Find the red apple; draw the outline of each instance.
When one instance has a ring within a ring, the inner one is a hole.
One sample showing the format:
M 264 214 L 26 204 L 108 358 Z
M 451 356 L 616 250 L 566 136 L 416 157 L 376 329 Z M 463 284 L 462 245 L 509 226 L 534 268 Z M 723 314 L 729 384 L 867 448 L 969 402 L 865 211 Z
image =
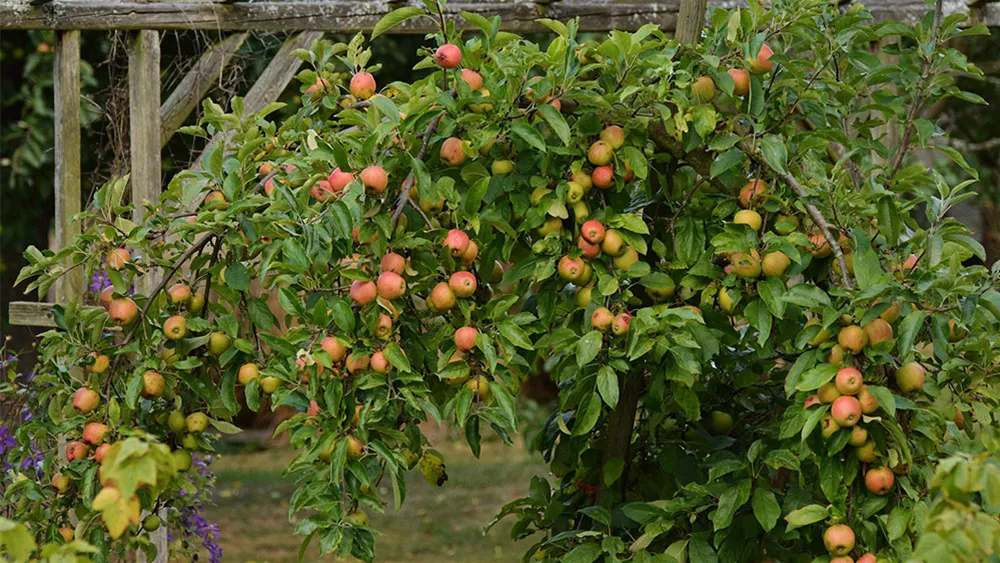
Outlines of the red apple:
M 871 492 L 879 496 L 884 496 L 890 493 L 893 487 L 895 480 L 895 474 L 887 467 L 870 468 L 865 475 L 865 484 L 867 489 Z
M 369 72 L 359 72 L 352 77 L 349 87 L 352 95 L 361 100 L 367 100 L 373 96 L 377 88 L 375 79 Z
M 837 390 L 841 395 L 856 395 L 861 391 L 863 384 L 863 377 L 860 371 L 852 367 L 841 368 L 837 373 L 835 382 Z
M 454 272 L 450 278 L 448 284 L 457 297 L 470 297 L 476 292 L 478 283 L 475 275 L 470 272 L 464 271 Z
M 90 422 L 85 425 L 82 432 L 83 441 L 93 445 L 98 445 L 102 443 L 106 432 L 108 431 L 108 427 L 104 424 L 96 422 Z
M 466 233 L 458 229 L 451 229 L 447 235 L 443 242 L 443 246 L 449 249 L 449 253 L 454 257 L 462 257 L 468 249 L 470 244 L 470 238 Z
M 386 171 L 381 166 L 375 165 L 364 168 L 360 174 L 361 181 L 364 186 L 367 193 L 376 195 L 383 193 L 388 183 L 388 176 Z
M 441 46 L 437 49 L 433 57 L 436 63 L 443 68 L 448 69 L 456 68 L 460 65 L 462 58 L 461 50 L 456 45 L 448 43 Z
M 98 406 L 100 402 L 100 398 L 96 391 L 86 387 L 82 387 L 74 393 L 72 404 L 73 408 L 82 414 L 86 415 L 95 410 Z
M 390 301 L 396 299 L 405 295 L 406 289 L 406 282 L 400 275 L 394 272 L 384 272 L 379 275 L 377 282 L 377 292 L 380 297 Z
M 349 294 L 351 299 L 360 306 L 364 306 L 374 301 L 378 293 L 376 283 L 371 281 L 356 280 L 352 282 Z
M 454 336 L 454 340 L 456 347 L 460 352 L 464 353 L 469 351 L 476 346 L 476 337 L 479 333 L 476 328 L 469 326 L 465 326 L 456 330 Z
M 854 397 L 845 395 L 837 398 L 832 404 L 830 412 L 837 424 L 842 427 L 850 427 L 855 425 L 860 421 L 862 413 L 860 402 Z

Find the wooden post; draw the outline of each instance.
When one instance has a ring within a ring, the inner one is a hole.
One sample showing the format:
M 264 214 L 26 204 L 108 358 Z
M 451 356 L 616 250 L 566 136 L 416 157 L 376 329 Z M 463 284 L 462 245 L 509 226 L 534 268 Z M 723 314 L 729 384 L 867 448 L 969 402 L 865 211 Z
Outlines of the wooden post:
M 146 204 L 155 205 L 161 192 L 160 91 L 160 56 L 159 31 L 143 30 L 136 33 L 130 46 L 129 57 L 129 86 L 131 157 L 131 187 L 132 201 L 136 205 L 132 220 L 140 224 L 146 212 Z M 136 280 L 136 292 L 146 295 L 157 283 L 154 274 L 148 274 Z
M 57 31 L 55 50 L 54 80 L 55 140 L 55 246 L 57 250 L 71 246 L 75 236 L 81 232 L 80 223 L 71 223 L 70 218 L 81 211 L 81 181 L 80 78 L 80 31 Z M 78 268 L 61 277 L 55 284 L 55 302 L 64 304 L 81 295 L 83 280 L 82 272 Z
M 704 24 L 704 19 L 707 7 L 707 0 L 682 0 L 679 7 L 677 27 L 675 34 L 675 38 L 682 44 L 694 43 L 699 41 Z

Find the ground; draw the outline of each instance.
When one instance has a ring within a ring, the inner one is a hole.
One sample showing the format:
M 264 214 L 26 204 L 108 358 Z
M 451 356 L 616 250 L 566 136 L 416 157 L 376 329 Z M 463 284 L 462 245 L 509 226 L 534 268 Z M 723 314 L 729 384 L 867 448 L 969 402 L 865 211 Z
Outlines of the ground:
M 539 456 L 530 454 L 520 445 L 509 447 L 496 440 L 483 443 L 481 459 L 477 460 L 463 442 L 457 442 L 459 433 L 440 434 L 432 443 L 446 456 L 449 479 L 441 488 L 429 486 L 416 469 L 408 474 L 406 502 L 399 512 L 393 512 L 390 505 L 385 515 L 371 514 L 372 525 L 380 532 L 376 546 L 376 561 L 383 563 L 412 563 L 458 561 L 466 563 L 519 561 L 528 544 L 515 542 L 508 536 L 513 519 L 505 519 L 484 536 L 482 529 L 507 502 L 526 495 L 530 476 L 546 475 L 547 469 Z M 220 525 L 225 562 L 240 563 L 283 563 L 296 561 L 301 537 L 292 535 L 293 526 L 287 516 L 288 499 L 295 488 L 280 478 L 281 470 L 294 455 L 292 449 L 279 447 L 253 453 L 223 455 L 212 465 L 218 476 L 215 506 L 208 510 L 207 517 Z M 311 548 L 304 561 L 317 561 L 317 551 Z M 391 488 L 382 492 L 391 504 Z

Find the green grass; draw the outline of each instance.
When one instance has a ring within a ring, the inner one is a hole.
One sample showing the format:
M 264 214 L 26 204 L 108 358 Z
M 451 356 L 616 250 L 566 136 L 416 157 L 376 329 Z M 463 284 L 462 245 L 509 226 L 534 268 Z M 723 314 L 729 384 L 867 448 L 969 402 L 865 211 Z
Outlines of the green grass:
M 398 513 L 391 510 L 392 489 L 381 491 L 390 504 L 385 515 L 370 514 L 373 527 L 379 531 L 376 542 L 376 561 L 383 563 L 460 561 L 466 563 L 519 561 L 528 544 L 516 544 L 508 535 L 513 519 L 504 520 L 485 535 L 481 531 L 504 504 L 526 494 L 528 481 L 532 475 L 545 475 L 547 469 L 538 456 L 531 456 L 520 446 L 508 447 L 497 441 L 483 442 L 481 459 L 477 460 L 455 434 L 434 439 L 434 446 L 445 455 L 449 479 L 441 488 L 428 485 L 416 469 L 408 474 L 406 502 Z M 207 517 L 220 525 L 225 562 L 282 563 L 296 561 L 301 537 L 292 535 L 294 524 L 287 519 L 288 501 L 295 487 L 280 478 L 281 470 L 295 454 L 289 448 L 277 448 L 255 453 L 222 455 L 213 465 L 218 477 L 215 506 L 207 509 Z M 318 551 L 313 545 L 305 557 L 305 561 L 319 561 Z

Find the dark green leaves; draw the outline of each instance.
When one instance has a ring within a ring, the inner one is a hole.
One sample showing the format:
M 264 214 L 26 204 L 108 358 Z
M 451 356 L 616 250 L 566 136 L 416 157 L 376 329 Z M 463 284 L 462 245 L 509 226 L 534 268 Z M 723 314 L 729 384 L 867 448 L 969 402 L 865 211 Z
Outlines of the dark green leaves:
M 586 365 L 596 358 L 602 348 L 603 334 L 595 330 L 586 334 L 578 341 L 576 358 L 578 366 L 582 367 Z

